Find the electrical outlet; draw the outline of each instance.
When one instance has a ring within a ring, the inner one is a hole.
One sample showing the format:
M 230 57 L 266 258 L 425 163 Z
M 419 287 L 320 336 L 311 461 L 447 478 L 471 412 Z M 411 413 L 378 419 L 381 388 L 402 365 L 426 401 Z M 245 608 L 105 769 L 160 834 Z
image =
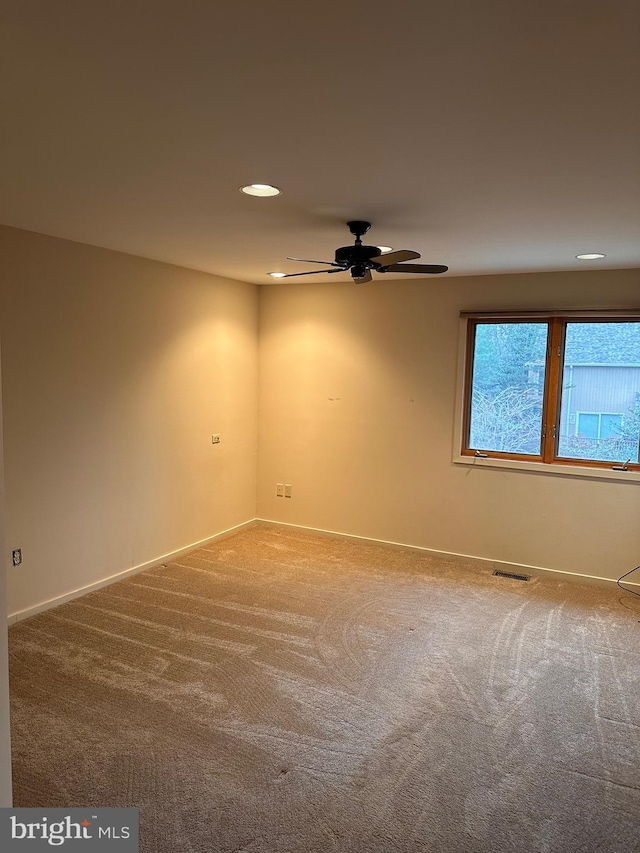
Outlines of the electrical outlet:
M 291 484 L 285 484 L 284 487 L 284 494 L 285 498 L 291 498 L 292 496 L 292 488 Z
M 22 552 L 21 548 L 12 550 L 12 556 L 13 566 L 19 566 L 22 562 Z
M 284 497 L 284 484 L 278 483 L 276 486 L 276 496 L 279 497 Z
M 212 444 L 219 444 L 221 439 L 220 436 L 220 434 L 213 434 L 211 438 L 212 438 Z

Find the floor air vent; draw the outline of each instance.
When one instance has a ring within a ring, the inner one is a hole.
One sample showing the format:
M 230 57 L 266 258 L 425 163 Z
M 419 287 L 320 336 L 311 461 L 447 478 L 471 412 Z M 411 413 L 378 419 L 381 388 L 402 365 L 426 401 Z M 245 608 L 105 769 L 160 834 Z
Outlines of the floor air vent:
M 497 570 L 492 574 L 495 576 L 511 579 L 523 581 L 530 581 L 530 576 L 526 575 L 506 572 L 504 571 Z

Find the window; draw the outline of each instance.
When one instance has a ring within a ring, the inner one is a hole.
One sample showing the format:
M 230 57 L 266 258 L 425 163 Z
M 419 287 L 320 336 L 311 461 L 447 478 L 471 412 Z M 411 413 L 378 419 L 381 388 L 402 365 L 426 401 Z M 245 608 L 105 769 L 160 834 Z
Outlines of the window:
M 640 470 L 640 318 L 624 319 L 532 316 L 524 317 L 468 318 L 462 439 L 462 455 L 609 468 L 617 466 Z
M 622 414 L 578 412 L 577 417 L 575 436 L 577 436 L 599 441 L 614 437 L 619 437 L 622 431 Z

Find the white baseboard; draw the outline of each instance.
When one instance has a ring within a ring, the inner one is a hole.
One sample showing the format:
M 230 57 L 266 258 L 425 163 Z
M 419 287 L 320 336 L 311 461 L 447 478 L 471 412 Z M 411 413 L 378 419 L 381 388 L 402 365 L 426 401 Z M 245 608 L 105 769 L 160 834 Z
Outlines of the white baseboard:
M 255 518 L 250 520 L 191 544 L 95 582 L 20 611 L 8 615 L 6 622 L 10 625 L 98 589 L 107 586 L 148 569 L 161 565 L 189 552 L 215 541 L 218 541 L 256 524 Z
M 369 542 L 394 548 L 416 551 L 447 559 L 458 559 L 477 564 L 491 570 L 498 570 L 549 578 L 592 584 L 610 587 L 616 584 L 616 579 L 600 577 L 544 567 L 509 562 L 471 555 L 437 550 L 421 546 L 409 545 L 403 543 L 344 533 L 301 525 L 260 518 L 256 518 L 255 522 L 276 527 L 284 527 L 303 530 L 323 535 L 342 539 Z M 640 584 L 629 581 L 624 581 L 625 585 L 637 587 L 640 592 Z
M 569 581 L 600 585 L 610 587 L 616 584 L 616 579 L 607 578 L 518 563 L 514 563 L 478 556 L 438 550 L 429 548 L 306 526 L 260 518 L 254 518 L 201 540 L 83 587 L 9 615 L 6 622 L 10 625 L 98 589 L 104 587 L 151 568 L 161 565 L 198 548 L 233 535 L 244 529 L 251 528 L 258 523 L 274 527 L 297 529 L 340 539 L 374 543 L 392 548 L 416 551 L 447 559 L 459 559 L 469 563 L 474 563 L 492 571 L 497 569 L 518 573 Z M 625 585 L 640 588 L 640 584 L 625 580 Z

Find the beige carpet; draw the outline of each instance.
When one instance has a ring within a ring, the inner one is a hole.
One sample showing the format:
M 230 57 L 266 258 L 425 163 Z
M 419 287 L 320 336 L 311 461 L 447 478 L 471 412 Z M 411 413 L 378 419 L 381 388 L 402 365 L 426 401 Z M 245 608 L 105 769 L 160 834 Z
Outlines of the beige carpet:
M 488 570 L 422 554 L 262 525 L 35 617 L 10 629 L 16 806 L 139 806 L 143 853 L 332 853 L 507 853 L 622 852 L 640 851 L 640 599 L 611 590 L 541 579 L 525 583 L 495 578 Z

